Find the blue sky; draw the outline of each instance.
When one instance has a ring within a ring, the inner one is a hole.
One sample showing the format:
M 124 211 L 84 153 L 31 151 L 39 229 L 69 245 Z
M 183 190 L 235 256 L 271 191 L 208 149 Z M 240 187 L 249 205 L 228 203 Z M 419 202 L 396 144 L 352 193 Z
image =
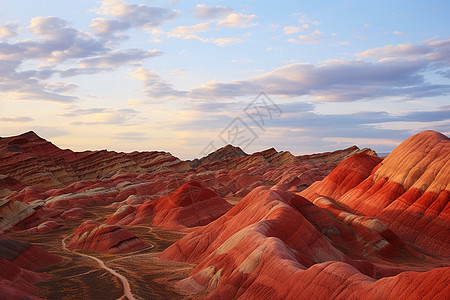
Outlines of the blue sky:
M 373 148 L 380 152 L 388 152 L 410 135 L 426 129 L 438 130 L 448 135 L 450 131 L 450 22 L 448 16 L 450 5 L 448 1 L 213 1 L 142 1 L 120 0 L 90 1 L 0 1 L 0 137 L 32 130 L 61 147 L 75 150 L 104 149 L 120 151 L 166 150 L 181 158 L 192 158 L 230 142 L 251 152 L 273 147 L 299 154 L 328 151 L 353 145 Z

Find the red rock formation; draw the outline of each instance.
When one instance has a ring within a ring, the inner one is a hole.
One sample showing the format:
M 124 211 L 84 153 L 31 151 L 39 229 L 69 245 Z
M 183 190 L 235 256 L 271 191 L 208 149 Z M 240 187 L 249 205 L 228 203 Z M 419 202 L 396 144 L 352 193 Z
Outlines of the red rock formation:
M 315 203 L 317 198 L 323 196 L 344 207 L 351 212 L 368 217 L 376 217 L 404 241 L 432 255 L 450 256 L 450 228 L 449 224 L 450 174 L 450 140 L 445 136 L 439 133 L 431 131 L 425 131 L 408 138 L 381 162 L 375 158 L 363 154 L 354 156 L 346 160 L 322 181 L 314 184 L 301 194 Z
M 204 157 L 199 159 L 195 159 L 192 161 L 188 161 L 188 163 L 192 168 L 196 168 L 201 165 L 206 164 L 214 163 L 225 159 L 229 159 L 231 158 L 247 156 L 247 155 L 241 148 L 230 145 L 227 145 L 211 153 Z
M 0 200 L 0 232 L 3 232 L 13 227 L 34 213 L 34 209 L 28 204 L 12 200 Z
M 254 190 L 225 215 L 208 225 L 197 229 L 170 247 L 159 256 L 163 258 L 199 264 L 192 272 L 190 277 L 178 283 L 178 287 L 185 292 L 195 293 L 209 292 L 208 298 L 233 299 L 301 299 L 305 298 L 342 299 L 354 298 L 381 299 L 403 295 L 414 298 L 425 294 L 443 298 L 448 290 L 450 268 L 443 268 L 423 273 L 405 272 L 393 277 L 378 278 L 391 275 L 393 271 L 370 263 L 351 259 L 334 246 L 341 246 L 341 242 L 358 247 L 361 236 L 352 236 L 356 234 L 344 224 L 330 217 L 326 212 L 291 193 L 261 187 Z M 391 247 L 405 250 L 400 243 Z M 389 236 L 390 241 L 396 242 L 395 236 Z
M 39 290 L 33 284 L 48 279 L 50 276 L 46 274 L 41 274 L 32 272 L 40 267 L 56 263 L 60 261 L 59 257 L 49 253 L 39 247 L 9 238 L 0 234 L 0 294 L 3 299 L 30 299 Z
M 140 238 L 128 231 L 117 226 L 113 225 L 102 224 L 94 221 L 89 220 L 82 223 L 73 234 L 73 237 L 67 245 L 69 248 L 114 254 L 119 253 L 124 253 L 133 252 L 147 248 L 150 245 L 144 242 Z
M 113 215 L 104 222 L 107 224 L 128 224 L 132 225 L 141 223 L 152 218 L 152 225 L 159 226 L 167 229 L 182 230 L 193 227 L 205 225 L 216 219 L 229 210 L 232 206 L 213 191 L 204 187 L 199 181 L 189 181 L 168 195 L 155 200 L 147 201 L 136 207 L 127 205 L 122 207 Z
M 119 153 L 108 151 L 75 152 L 61 149 L 31 133 L 0 139 L 0 195 L 6 199 L 0 201 L 0 231 L 18 231 L 45 236 L 47 232 L 75 223 L 67 220 L 86 218 L 90 206 L 106 206 L 117 210 L 102 224 L 87 220 L 77 228 L 67 247 L 113 254 L 137 251 L 150 246 L 138 237 L 117 225 L 132 225 L 148 222 L 153 225 L 190 233 L 162 253 L 159 257 L 197 264 L 190 276 L 176 284 L 185 292 L 199 293 L 213 299 L 349 299 L 416 299 L 429 298 L 444 299 L 450 292 L 450 266 L 449 204 L 450 192 L 450 143 L 446 136 L 428 130 L 408 139 L 383 160 L 367 149 L 359 150 L 356 146 L 333 152 L 299 156 L 270 149 L 248 155 L 238 148 L 229 145 L 201 159 L 185 163 L 165 152 L 145 152 Z M 45 278 L 16 262 L 3 258 L 0 238 L 0 279 L 5 296 L 20 297 L 36 292 L 32 284 Z M 237 205 L 232 207 L 224 198 Z
M 277 190 L 270 190 L 266 187 L 261 187 L 254 190 L 249 194 L 238 204 L 222 217 L 204 227 L 198 228 L 162 253 L 159 257 L 194 263 L 198 263 L 190 278 L 181 284 L 185 288 L 189 285 L 196 287 L 192 292 L 199 292 L 207 290 L 215 290 L 218 296 L 222 298 L 234 298 L 239 294 L 237 290 L 249 287 L 257 274 L 271 271 L 266 270 L 256 271 L 267 264 L 261 261 L 263 256 L 274 263 L 283 264 L 284 260 L 297 266 L 297 268 L 305 269 L 315 264 L 332 260 L 346 262 L 354 266 L 366 274 L 374 275 L 374 270 L 371 264 L 352 260 L 332 245 L 308 220 L 305 215 L 295 205 L 302 207 L 306 200 L 294 194 Z
M 445 257 L 449 255 L 449 212 L 450 144 L 448 138 L 440 134 L 427 131 L 412 137 L 404 142 L 384 160 L 366 153 L 359 153 L 348 158 L 323 180 L 315 183 L 300 194 L 308 199 L 284 191 L 290 182 L 296 182 L 295 177 L 284 176 L 276 169 L 270 170 L 272 178 L 285 177 L 271 191 L 261 186 L 251 192 L 226 214 L 206 226 L 197 228 L 162 253 L 161 258 L 190 262 L 198 265 L 187 278 L 179 282 L 178 287 L 188 293 L 208 293 L 208 299 L 305 299 L 309 298 L 332 299 L 403 299 L 445 299 L 450 292 L 450 268 Z M 434 269 L 432 263 L 436 258 L 443 267 Z M 414 268 L 424 272 L 409 272 Z M 428 257 L 422 253 L 432 254 L 434 258 Z
M 70 150 L 63 150 L 38 136 L 33 132 L 28 132 L 17 136 L 0 138 L 0 175 L 9 177 L 9 181 L 15 180 L 14 184 L 0 184 L 0 188 L 10 190 L 15 184 L 18 188 L 22 185 L 35 185 L 49 187 L 61 187 L 81 180 L 110 177 L 119 172 L 138 173 L 143 173 L 161 170 L 186 171 L 190 168 L 186 163 L 165 152 L 145 152 L 119 153 L 112 151 L 96 151 L 74 152 Z
M 90 216 L 94 214 L 88 212 L 81 208 L 72 208 L 61 213 L 60 216 L 61 218 L 65 220 L 70 219 L 81 219 L 87 216 Z

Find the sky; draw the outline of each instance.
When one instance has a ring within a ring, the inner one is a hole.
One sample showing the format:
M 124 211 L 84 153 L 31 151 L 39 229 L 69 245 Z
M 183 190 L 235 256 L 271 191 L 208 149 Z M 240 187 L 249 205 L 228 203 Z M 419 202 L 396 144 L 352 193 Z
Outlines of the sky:
M 60 147 L 76 151 L 105 149 L 124 152 L 157 150 L 168 151 L 182 159 L 200 157 L 229 143 L 239 146 L 249 153 L 273 147 L 280 151 L 289 151 L 296 155 L 341 149 L 354 145 L 371 148 L 383 153 L 392 151 L 400 142 L 419 131 L 431 129 L 450 135 L 450 2 L 446 0 L 414 1 L 325 0 L 321 1 L 148 1 L 114 0 L 95 1 L 19 0 L 12 1 L 0 0 L 0 137 L 11 136 L 31 130 Z

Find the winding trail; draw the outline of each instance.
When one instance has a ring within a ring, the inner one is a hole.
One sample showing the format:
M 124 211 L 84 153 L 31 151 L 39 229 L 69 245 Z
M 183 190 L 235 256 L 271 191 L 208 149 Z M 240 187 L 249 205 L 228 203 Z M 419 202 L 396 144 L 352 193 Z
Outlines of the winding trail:
M 62 246 L 64 250 L 78 255 L 81 256 L 87 257 L 96 261 L 99 265 L 102 268 L 114 276 L 116 276 L 122 283 L 124 292 L 123 296 L 119 299 L 123 299 L 123 297 L 124 297 L 130 300 L 139 300 L 132 294 L 131 289 L 129 282 L 126 277 L 120 274 L 114 270 L 106 266 L 104 262 L 96 257 L 85 254 L 79 253 L 70 249 L 69 250 L 66 246 L 66 241 L 71 235 L 65 237 L 62 241 Z

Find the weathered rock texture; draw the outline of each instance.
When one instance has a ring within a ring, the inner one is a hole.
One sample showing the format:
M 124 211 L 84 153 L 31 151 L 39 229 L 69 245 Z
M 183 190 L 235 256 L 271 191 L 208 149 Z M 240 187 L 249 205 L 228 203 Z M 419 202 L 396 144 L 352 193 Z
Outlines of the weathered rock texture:
M 23 242 L 12 239 L 0 234 L 0 297 L 4 299 L 31 299 L 38 289 L 34 284 L 49 278 L 49 275 L 32 272 L 40 267 L 56 263 L 60 261 L 59 257 L 49 253 L 39 247 Z
M 167 195 L 156 200 L 149 200 L 142 204 L 135 207 L 128 205 L 122 206 L 109 218 L 104 222 L 107 224 L 128 224 L 133 225 L 142 223 L 152 218 L 152 224 L 166 229 L 181 230 L 188 228 L 205 225 L 216 219 L 228 211 L 233 206 L 220 197 L 213 191 L 204 187 L 199 181 L 189 181 L 174 191 Z
M 404 142 L 384 160 L 366 153 L 360 153 L 349 157 L 324 179 L 300 193 L 291 193 L 279 184 L 270 189 L 263 187 L 254 189 L 226 214 L 207 225 L 196 229 L 163 252 L 161 258 L 188 262 L 198 264 L 188 278 L 179 282 L 178 287 L 187 293 L 208 293 L 207 299 L 350 299 L 445 299 L 450 292 L 449 233 L 450 141 L 445 135 L 429 131 L 417 134 Z
M 118 153 L 110 151 L 95 151 L 75 152 L 61 149 L 30 132 L 14 137 L 0 139 L 0 233 L 43 236 L 71 235 L 68 248 L 112 254 L 129 253 L 153 247 L 149 239 L 158 236 L 154 231 L 175 234 L 177 238 L 183 234 L 162 229 L 181 231 L 186 235 L 160 254 L 160 258 L 196 264 L 189 276 L 175 285 L 184 293 L 201 294 L 192 296 L 217 299 L 446 299 L 450 293 L 450 224 L 449 220 L 450 176 L 450 143 L 448 137 L 434 131 L 426 131 L 409 138 L 383 160 L 370 149 L 361 150 L 355 146 L 338 151 L 300 156 L 271 148 L 251 155 L 234 146 L 228 145 L 202 158 L 184 162 L 165 152 Z M 0 278 L 5 295 L 18 298 L 36 293 L 33 284 L 47 277 L 32 272 L 40 263 L 34 259 L 41 256 L 43 265 L 53 262 L 43 250 L 29 245 L 31 256 L 17 255 L 28 251 L 17 250 L 13 256 L 1 244 L 22 245 L 0 235 Z M 20 257 L 32 257 L 29 269 L 20 263 Z
M 149 247 L 149 244 L 145 243 L 138 237 L 127 230 L 117 226 L 113 225 L 102 224 L 94 221 L 85 221 L 74 232 L 73 237 L 67 245 L 69 248 L 85 250 L 96 252 L 110 253 L 110 254 L 134 252 Z

